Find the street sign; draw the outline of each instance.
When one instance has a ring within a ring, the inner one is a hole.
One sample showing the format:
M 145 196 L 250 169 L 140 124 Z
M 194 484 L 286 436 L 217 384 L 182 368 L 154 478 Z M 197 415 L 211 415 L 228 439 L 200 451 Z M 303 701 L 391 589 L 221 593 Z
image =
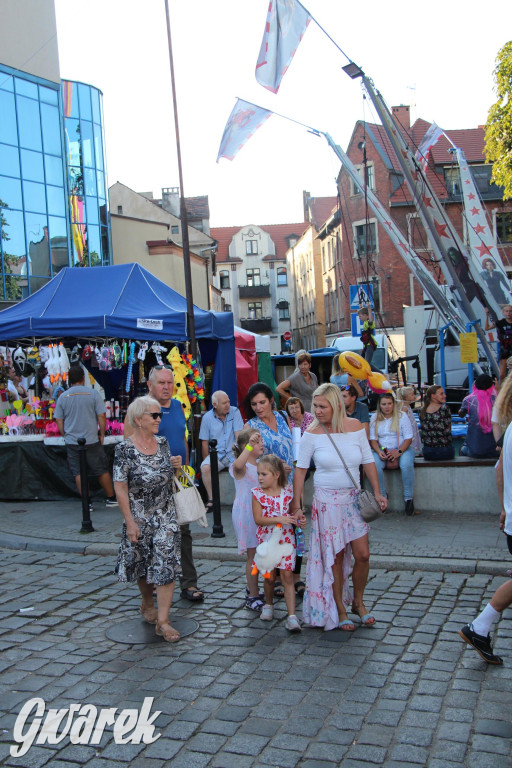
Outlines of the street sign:
M 369 284 L 358 284 L 356 285 L 350 285 L 350 310 L 357 310 L 362 306 L 369 303 L 372 309 L 374 308 L 373 291 L 373 286 Z
M 286 331 L 281 335 L 283 335 L 283 339 L 286 341 L 290 341 L 292 337 L 292 335 L 290 331 Z
M 357 313 L 351 313 L 351 335 L 354 337 L 360 337 L 362 330 L 362 324 Z

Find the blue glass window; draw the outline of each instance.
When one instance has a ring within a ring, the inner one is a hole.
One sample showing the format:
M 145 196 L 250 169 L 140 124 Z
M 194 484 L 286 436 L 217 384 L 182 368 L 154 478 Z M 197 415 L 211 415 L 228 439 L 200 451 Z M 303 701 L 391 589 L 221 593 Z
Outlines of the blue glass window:
M 67 118 L 65 121 L 65 131 L 67 146 L 67 156 L 68 164 L 76 166 L 81 166 L 80 130 L 79 121 L 74 119 Z
M 99 224 L 99 215 L 97 197 L 86 197 L 87 222 L 90 224 Z
M 94 169 L 86 168 L 84 169 L 85 189 L 87 195 L 97 195 L 96 173 Z
M 46 177 L 47 183 L 59 186 L 63 186 L 63 169 L 61 157 L 58 157 L 49 155 L 45 155 L 45 161 Z
M 23 181 L 23 187 L 25 210 L 37 213 L 46 213 L 46 202 L 45 189 L 45 185 L 27 181 Z
M 39 182 L 44 182 L 43 158 L 41 154 L 37 152 L 22 149 L 20 152 L 21 158 L 22 175 L 24 179 Z
M 20 278 L 12 274 L 11 271 L 20 267 L 9 265 L 5 265 L 5 299 L 12 301 L 18 301 L 27 296 L 27 289 L 23 289 L 26 284 L 26 278 Z
M 46 216 L 42 216 L 35 214 L 26 214 L 26 229 L 28 249 L 28 253 L 31 265 L 31 273 L 34 275 L 41 275 L 46 276 L 50 274 L 50 261 L 47 220 Z
M 102 141 L 102 134 L 101 127 L 94 123 L 94 135 L 95 147 L 96 161 L 96 165 L 98 169 L 103 170 L 104 166 L 103 164 Z
M 7 91 L 13 92 L 14 90 L 13 77 L 7 74 L 0 69 L 0 89 L 3 89 Z
M 0 176 L 0 200 L 3 205 L 9 208 L 22 209 L 21 182 L 17 179 Z
M 57 107 L 45 104 L 41 104 L 41 116 L 43 137 L 44 151 L 50 154 L 61 155 L 61 143 L 60 124 L 59 113 Z
M 20 175 L 19 155 L 18 150 L 16 147 L 0 144 L 0 170 L 6 175 L 19 177 Z
M 64 198 L 64 191 L 62 187 L 56 187 L 48 185 L 47 188 L 48 213 L 57 216 L 65 216 L 66 212 Z
M 15 81 L 16 89 L 16 93 L 22 95 L 29 97 L 33 99 L 38 99 L 38 90 L 36 84 L 20 78 L 15 77 Z
M 24 227 L 24 218 L 22 212 L 2 209 L 2 215 L 3 223 L 2 228 L 5 238 L 2 243 L 3 252 L 16 258 L 23 257 L 26 253 Z
M 99 124 L 101 123 L 100 98 L 99 92 L 95 89 L 91 87 L 92 112 L 93 121 Z
M 20 146 L 29 149 L 42 150 L 40 119 L 38 102 L 21 96 L 16 97 L 18 112 Z
M 88 120 L 92 120 L 91 102 L 90 93 L 90 88 L 85 85 L 80 83 L 78 86 L 79 100 L 80 116 L 84 119 Z
M 103 264 L 107 266 L 110 262 L 109 249 L 109 243 L 108 230 L 106 226 L 101 226 L 102 257 Z
M 30 277 L 30 293 L 33 293 L 38 290 L 42 287 L 49 281 L 50 277 Z
M 18 144 L 14 95 L 0 89 L 0 141 L 13 145 Z M 0 80 L 2 76 L 0 73 Z
M 83 195 L 84 193 L 83 179 L 83 175 L 80 167 L 72 166 L 69 169 L 69 187 L 72 194 Z
M 49 216 L 49 233 L 51 253 L 51 258 L 52 270 L 54 274 L 64 267 L 69 266 L 68 259 L 68 248 L 66 220 L 62 218 L 53 217 Z
M 66 118 L 78 118 L 78 101 L 76 84 L 69 81 L 63 81 L 62 85 L 64 109 L 64 114 Z
M 82 120 L 80 125 L 82 138 L 82 157 L 84 166 L 93 167 L 95 166 L 94 157 L 93 124 L 91 122 Z
M 49 104 L 58 106 L 58 92 L 49 88 L 40 85 L 39 88 L 40 100 Z
M 102 261 L 101 256 L 100 233 L 100 226 L 88 225 L 87 229 L 88 237 L 87 241 L 89 254 L 90 264 L 92 266 L 96 266 L 100 265 Z
M 105 189 L 105 177 L 103 172 L 98 170 L 97 173 L 97 178 L 98 196 L 100 200 L 104 201 L 106 200 Z

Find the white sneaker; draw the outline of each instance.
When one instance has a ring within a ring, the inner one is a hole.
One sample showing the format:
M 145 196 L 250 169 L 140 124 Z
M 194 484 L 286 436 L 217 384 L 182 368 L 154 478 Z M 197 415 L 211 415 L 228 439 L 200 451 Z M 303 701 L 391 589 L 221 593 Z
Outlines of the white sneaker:
M 273 605 L 265 604 L 262 609 L 260 616 L 261 620 L 266 621 L 271 621 L 273 618 Z
M 301 627 L 299 621 L 295 615 L 289 615 L 286 622 L 285 626 L 288 631 L 292 633 L 296 633 L 301 632 Z

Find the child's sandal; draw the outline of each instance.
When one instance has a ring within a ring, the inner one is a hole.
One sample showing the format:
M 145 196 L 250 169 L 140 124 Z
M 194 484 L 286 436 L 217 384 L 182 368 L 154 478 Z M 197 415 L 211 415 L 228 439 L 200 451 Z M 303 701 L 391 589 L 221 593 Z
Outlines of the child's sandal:
M 254 596 L 252 597 L 250 596 L 246 598 L 245 607 L 251 610 L 256 612 L 261 613 L 264 604 L 259 596 Z

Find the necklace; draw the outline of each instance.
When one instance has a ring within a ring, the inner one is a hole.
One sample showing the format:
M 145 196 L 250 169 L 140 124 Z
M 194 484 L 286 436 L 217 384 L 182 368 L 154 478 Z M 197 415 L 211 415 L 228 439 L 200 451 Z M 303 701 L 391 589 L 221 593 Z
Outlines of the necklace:
M 154 452 L 155 446 L 155 442 L 154 438 L 150 440 L 150 444 L 145 445 L 141 437 L 138 434 L 135 444 L 138 449 L 144 453 Z M 132 439 L 133 442 L 133 436 Z

